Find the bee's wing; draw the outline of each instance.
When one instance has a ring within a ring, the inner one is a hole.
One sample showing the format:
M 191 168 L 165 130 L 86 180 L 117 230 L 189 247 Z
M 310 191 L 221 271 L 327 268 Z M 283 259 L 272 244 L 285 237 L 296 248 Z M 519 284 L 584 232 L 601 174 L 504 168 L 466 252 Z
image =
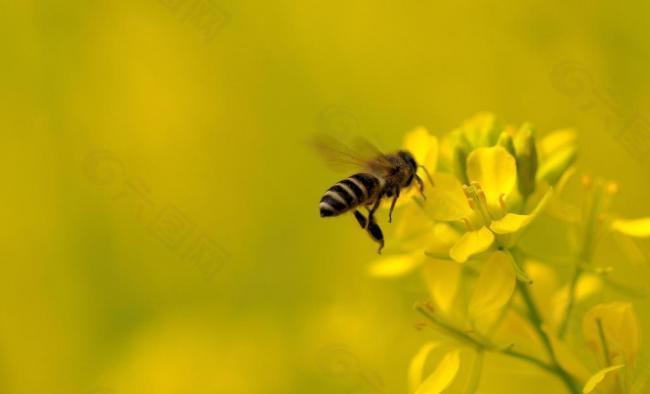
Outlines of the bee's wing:
M 364 164 L 364 169 L 369 172 L 382 176 L 389 172 L 394 165 L 383 152 L 372 143 L 366 139 L 361 137 L 356 137 L 352 142 L 352 149 L 359 155 L 367 158 Z
M 359 137 L 355 138 L 349 145 L 329 135 L 323 134 L 318 134 L 313 139 L 312 144 L 319 154 L 323 158 L 330 168 L 336 171 L 340 171 L 353 169 L 370 171 L 374 167 L 385 160 L 382 152 L 371 143 L 364 139 Z

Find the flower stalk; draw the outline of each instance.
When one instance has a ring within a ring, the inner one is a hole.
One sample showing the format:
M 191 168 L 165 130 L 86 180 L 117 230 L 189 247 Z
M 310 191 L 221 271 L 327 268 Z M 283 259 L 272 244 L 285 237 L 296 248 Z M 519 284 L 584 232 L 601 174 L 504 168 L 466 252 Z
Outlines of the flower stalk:
M 518 281 L 517 287 L 520 294 L 526 305 L 530 321 L 532 325 L 543 344 L 548 354 L 551 361 L 551 367 L 559 378 L 560 377 L 570 393 L 579 393 L 580 391 L 577 384 L 572 376 L 567 371 L 563 369 L 558 360 L 555 351 L 548 335 L 544 330 L 542 326 L 543 322 L 526 284 Z
M 555 375 L 562 380 L 571 393 L 578 393 L 580 392 L 575 381 L 559 364 L 554 354 L 548 338 L 539 325 L 539 331 L 546 339 L 551 356 L 552 363 L 548 363 L 531 355 L 526 354 L 515 350 L 510 346 L 503 348 L 498 346 L 483 338 L 476 338 L 445 322 L 431 313 L 431 309 L 421 304 L 417 304 L 415 309 L 432 323 L 435 327 L 468 346 L 474 349 L 479 353 L 486 352 L 491 352 L 503 354 L 529 363 L 550 373 Z

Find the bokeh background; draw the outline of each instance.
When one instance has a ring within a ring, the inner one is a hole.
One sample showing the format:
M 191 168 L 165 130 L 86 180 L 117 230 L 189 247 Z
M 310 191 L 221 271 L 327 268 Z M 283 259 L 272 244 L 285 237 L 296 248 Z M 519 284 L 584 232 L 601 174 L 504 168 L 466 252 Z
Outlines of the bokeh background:
M 622 190 L 614 206 L 625 216 L 650 215 L 648 178 L 650 138 L 628 128 L 631 121 L 650 118 L 650 3 L 646 1 L 572 3 L 541 1 L 272 1 L 197 0 L 79 1 L 20 0 L 0 3 L 0 123 L 3 135 L 0 158 L 3 167 L 0 285 L 0 392 L 10 394 L 74 394 L 405 393 L 407 361 L 432 332 L 414 330 L 413 302 L 427 296 L 417 276 L 383 282 L 367 275 L 368 264 L 375 256 L 375 247 L 350 218 L 323 221 L 316 212 L 321 193 L 342 175 L 330 172 L 306 143 L 316 132 L 370 137 L 387 149 L 397 148 L 404 133 L 421 124 L 439 136 L 478 111 L 491 110 L 513 124 L 532 120 L 542 134 L 565 126 L 577 129 L 581 142 L 579 170 L 619 181 Z M 480 393 L 497 393 L 522 382 L 536 393 L 562 387 L 519 363 L 486 374 Z M 650 320 L 647 300 L 633 299 L 645 336 Z

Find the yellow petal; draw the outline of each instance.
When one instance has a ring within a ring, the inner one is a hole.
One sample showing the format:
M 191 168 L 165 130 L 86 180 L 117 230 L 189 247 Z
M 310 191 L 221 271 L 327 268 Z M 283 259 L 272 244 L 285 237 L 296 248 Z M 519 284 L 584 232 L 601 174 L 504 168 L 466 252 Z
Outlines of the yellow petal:
M 369 271 L 370 275 L 378 277 L 396 277 L 404 275 L 412 271 L 422 263 L 426 257 L 423 251 L 419 251 L 409 254 L 401 254 L 384 257 L 377 260 L 369 267 Z
M 469 217 L 473 213 L 468 203 L 467 198 L 463 192 L 461 183 L 453 175 L 441 173 L 436 173 L 433 177 L 436 185 L 425 190 L 426 196 L 425 207 L 435 221 L 454 221 Z
M 424 278 L 432 298 L 436 305 L 445 313 L 449 313 L 453 305 L 457 292 L 462 269 L 460 265 L 448 260 L 432 259 L 425 263 L 423 273 Z
M 446 354 L 433 372 L 417 389 L 416 394 L 438 394 L 450 386 L 458 372 L 460 364 L 460 350 L 454 350 Z
M 600 370 L 590 377 L 584 386 L 583 390 L 583 394 L 588 394 L 592 392 L 605 378 L 608 373 L 613 372 L 625 366 L 621 364 L 622 365 L 617 365 L 605 368 Z
M 576 135 L 574 131 L 570 129 L 562 129 L 554 132 L 542 138 L 538 145 L 538 148 L 542 156 L 546 156 L 551 154 L 565 147 L 574 145 L 576 141 Z
M 439 153 L 439 146 L 438 139 L 434 136 L 430 136 L 430 143 L 428 152 L 422 161 L 417 161 L 416 158 L 417 163 L 425 166 L 425 167 L 431 176 L 436 172 L 437 168 Z M 422 169 L 418 169 L 418 173 L 423 180 L 428 181 L 428 176 Z
M 431 231 L 432 225 L 431 220 L 422 214 L 422 208 L 415 204 L 408 204 L 402 209 L 394 213 L 394 224 L 395 230 L 393 236 L 401 240 L 412 238 Z
M 612 229 L 622 234 L 627 235 L 632 237 L 645 238 L 650 237 L 650 218 L 639 218 L 641 219 L 625 220 L 617 220 L 613 221 L 612 225 Z
M 413 393 L 415 392 L 422 382 L 422 375 L 424 366 L 429 355 L 435 348 L 439 347 L 443 343 L 439 342 L 428 342 L 422 346 L 418 352 L 413 358 L 409 366 L 408 377 L 410 392 Z
M 602 281 L 600 277 L 596 275 L 583 275 L 578 282 L 576 287 L 575 294 L 576 301 L 582 301 L 594 294 L 598 292 L 602 287 Z
M 450 257 L 454 260 L 461 263 L 467 261 L 468 258 L 474 255 L 485 251 L 491 246 L 494 240 L 494 235 L 490 230 L 483 226 L 480 230 L 476 231 L 466 232 L 456 243 L 451 249 L 449 253 Z
M 521 230 L 528 226 L 539 214 L 544 209 L 548 203 L 552 194 L 552 189 L 549 189 L 541 200 L 530 214 L 525 215 L 509 213 L 499 220 L 493 221 L 490 227 L 496 234 L 507 234 L 516 232 Z
M 588 346 L 602 356 L 604 351 L 602 344 L 598 322 L 600 322 L 609 353 L 610 357 L 613 362 L 623 361 L 627 365 L 633 365 L 639 350 L 639 325 L 633 308 L 631 304 L 627 303 L 613 302 L 615 303 L 601 304 L 596 306 L 586 313 L 583 319 L 583 334 Z
M 427 161 L 437 161 L 438 142 L 436 137 L 430 134 L 426 128 L 422 127 L 419 127 L 406 134 L 403 144 L 403 147 L 411 153 L 418 164 L 426 165 Z M 432 169 L 427 166 L 430 171 L 435 169 L 435 163 Z M 431 150 L 433 152 L 430 156 Z
M 525 215 L 509 213 L 499 220 L 493 221 L 490 227 L 495 233 L 500 234 L 506 234 L 515 232 L 524 227 L 530 222 L 530 215 Z
M 478 318 L 496 311 L 505 305 L 510 299 L 514 291 L 516 283 L 516 273 L 513 267 L 514 263 L 509 253 L 505 253 L 500 251 L 495 251 L 489 258 L 483 267 L 474 289 L 469 305 L 469 315 L 474 318 Z
M 473 151 L 469 156 L 467 160 L 467 173 L 469 180 L 478 182 L 481 186 L 487 197 L 488 204 L 495 209 L 500 209 L 499 200 L 502 195 L 507 196 L 513 189 L 516 183 L 517 175 L 515 158 L 511 155 L 501 146 L 486 148 L 480 148 Z

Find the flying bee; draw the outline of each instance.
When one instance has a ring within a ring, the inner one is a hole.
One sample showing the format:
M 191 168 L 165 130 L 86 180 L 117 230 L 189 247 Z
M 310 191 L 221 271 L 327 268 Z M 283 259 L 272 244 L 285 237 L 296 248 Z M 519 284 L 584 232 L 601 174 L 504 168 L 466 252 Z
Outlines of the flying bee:
M 375 213 L 384 198 L 392 198 L 389 213 L 389 223 L 392 222 L 392 214 L 402 189 L 412 186 L 414 182 L 418 184 L 420 192 L 424 198 L 424 183 L 417 173 L 417 168 L 423 168 L 430 182 L 433 183 L 426 167 L 418 164 L 410 152 L 403 150 L 388 154 L 383 153 L 366 141 L 358 140 L 355 148 L 351 148 L 330 137 L 322 136 L 315 142 L 315 146 L 330 163 L 334 165 L 346 164 L 355 166 L 360 172 L 354 174 L 330 187 L 321 198 L 319 208 L 321 217 L 327 217 L 338 216 L 349 211 L 353 211 L 354 216 L 362 229 L 366 230 L 372 239 L 379 244 L 378 254 L 384 246 L 384 235 L 375 218 Z M 367 217 L 358 210 L 363 206 L 367 211 Z

